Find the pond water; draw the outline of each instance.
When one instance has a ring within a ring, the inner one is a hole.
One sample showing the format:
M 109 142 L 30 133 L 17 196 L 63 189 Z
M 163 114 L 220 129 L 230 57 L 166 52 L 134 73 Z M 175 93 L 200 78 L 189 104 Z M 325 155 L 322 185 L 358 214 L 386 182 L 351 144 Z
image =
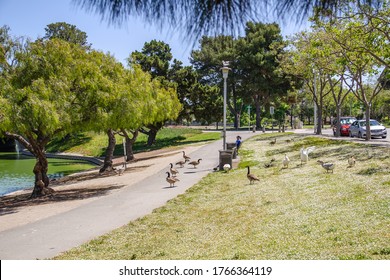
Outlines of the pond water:
M 34 184 L 34 179 L 33 168 L 35 164 L 35 158 L 21 155 L 17 153 L 0 153 L 0 196 L 19 190 L 32 188 Z M 49 167 L 48 174 L 49 178 L 59 178 L 67 175 L 96 167 L 97 166 L 87 162 L 71 160 L 49 158 Z

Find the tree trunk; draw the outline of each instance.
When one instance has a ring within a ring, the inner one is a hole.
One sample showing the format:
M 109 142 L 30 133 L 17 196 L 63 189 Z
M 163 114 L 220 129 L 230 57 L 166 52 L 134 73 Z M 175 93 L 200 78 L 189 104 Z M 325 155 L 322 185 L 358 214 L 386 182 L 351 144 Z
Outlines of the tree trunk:
M 340 104 L 336 104 L 336 119 L 337 117 L 336 126 L 336 131 L 335 135 L 336 137 L 340 137 L 341 125 L 340 121 L 341 113 L 341 106 Z
M 36 162 L 33 170 L 35 177 L 35 182 L 33 191 L 30 197 L 30 198 L 34 198 L 47 195 L 53 193 L 53 189 L 49 188 L 49 179 L 47 175 L 48 169 L 48 162 L 46 157 L 44 153 L 40 152 L 37 156 Z
M 255 100 L 255 104 L 256 120 L 256 128 L 259 129 L 260 129 L 261 125 L 261 108 L 259 100 L 259 99 L 256 95 Z
M 127 156 L 126 160 L 129 161 L 133 160 L 135 159 L 133 150 L 133 146 L 138 136 L 139 132 L 140 131 L 136 130 L 133 132 L 131 133 L 133 134 L 132 138 L 130 138 L 127 132 L 123 130 L 122 131 L 125 137 L 125 142 L 126 156 Z
M 371 140 L 371 136 L 370 121 L 371 109 L 370 104 L 366 104 L 365 107 L 366 105 L 365 112 L 366 117 L 365 115 L 366 123 L 366 136 L 365 140 L 367 141 Z
M 116 143 L 115 135 L 113 130 L 112 129 L 108 129 L 107 133 L 108 137 L 108 145 L 106 149 L 106 152 L 103 166 L 100 170 L 100 174 L 101 173 L 105 171 L 111 171 L 113 167 L 113 161 L 112 161 Z
M 147 146 L 151 146 L 155 143 L 156 139 L 156 136 L 159 130 L 163 127 L 164 123 L 162 122 L 157 124 L 146 126 L 150 129 L 149 130 L 148 132 L 142 129 L 139 131 L 141 132 L 147 135 L 148 135 Z

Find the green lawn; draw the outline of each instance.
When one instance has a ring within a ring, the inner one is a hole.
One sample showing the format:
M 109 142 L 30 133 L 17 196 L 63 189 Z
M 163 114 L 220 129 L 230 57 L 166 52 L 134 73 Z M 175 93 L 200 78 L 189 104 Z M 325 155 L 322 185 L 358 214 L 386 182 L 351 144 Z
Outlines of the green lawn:
M 221 138 L 220 132 L 203 132 L 199 129 L 185 128 L 163 128 L 158 132 L 155 145 L 151 147 L 146 147 L 147 139 L 147 135 L 140 133 L 133 148 L 135 153 L 140 152 L 154 150 L 168 147 L 199 143 L 209 141 L 217 140 Z M 89 156 L 100 157 L 105 155 L 105 150 L 108 143 L 107 135 L 103 133 L 87 132 L 70 136 L 52 141 L 48 146 L 47 151 L 50 152 L 64 152 L 80 154 Z M 114 155 L 119 156 L 123 155 L 123 137 L 116 135 L 117 144 L 115 150 Z
M 180 259 L 202 260 L 213 259 L 229 260 L 234 259 L 320 259 L 324 260 L 337 259 L 390 259 L 390 148 L 353 144 L 342 141 L 335 141 L 314 137 L 305 137 L 289 134 L 267 133 L 245 141 L 241 149 L 242 160 L 238 168 L 227 173 L 221 172 L 209 174 L 202 181 L 151 214 L 61 255 L 56 259 L 167 259 L 171 260 Z M 301 166 L 299 151 L 301 147 L 315 145 L 316 149 L 310 156 L 309 162 Z M 333 174 L 327 172 L 315 161 L 320 160 L 336 162 L 336 168 Z M 246 165 L 251 165 L 251 172 L 259 176 L 260 180 L 251 186 L 246 177 Z M 283 169 L 281 163 L 286 153 L 292 160 L 288 169 Z M 349 168 L 346 162 L 350 155 L 354 155 L 357 161 L 355 167 Z M 270 162 L 274 158 L 274 166 L 267 168 L 263 164 Z M 276 145 L 271 145 L 270 141 L 275 135 L 277 139 Z

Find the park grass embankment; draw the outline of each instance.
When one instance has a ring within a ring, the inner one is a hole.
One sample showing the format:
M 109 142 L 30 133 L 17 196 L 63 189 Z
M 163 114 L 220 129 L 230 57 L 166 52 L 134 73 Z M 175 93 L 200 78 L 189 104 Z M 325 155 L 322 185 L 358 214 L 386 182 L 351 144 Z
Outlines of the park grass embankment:
M 160 130 L 157 135 L 155 144 L 151 146 L 147 146 L 147 135 L 140 133 L 133 147 L 134 153 L 144 152 L 154 150 L 170 147 L 174 147 L 184 145 L 202 143 L 209 141 L 214 141 L 220 139 L 220 132 L 210 132 L 204 133 L 201 129 L 197 129 L 182 127 L 169 127 Z M 108 141 L 107 135 L 103 133 L 89 132 L 84 132 L 79 134 L 69 135 L 64 138 L 56 139 L 49 144 L 47 150 L 49 152 L 64 152 L 74 154 L 78 154 L 95 157 L 103 157 L 105 154 Z M 123 156 L 123 137 L 118 135 L 115 136 L 117 145 L 116 143 L 114 154 L 116 156 Z
M 377 147 L 311 137 L 275 133 L 256 136 L 243 144 L 241 151 L 241 162 L 238 168 L 227 173 L 221 172 L 210 174 L 184 194 L 170 201 L 163 207 L 157 209 L 151 214 L 132 222 L 125 226 L 61 255 L 59 259 L 248 259 L 390 259 L 390 152 L 388 147 Z M 301 165 L 299 151 L 301 146 L 313 146 L 317 147 L 310 157 L 309 163 Z M 334 173 L 328 173 L 315 161 L 319 160 L 335 162 L 336 166 Z M 251 165 L 251 171 L 261 179 L 251 186 L 246 177 L 246 165 Z M 281 163 L 286 153 L 292 160 L 288 169 L 283 169 Z M 347 159 L 353 154 L 357 161 L 354 167 L 348 168 Z M 266 168 L 265 164 L 270 162 L 274 158 L 273 166 Z M 277 137 L 276 144 L 271 145 L 270 140 Z

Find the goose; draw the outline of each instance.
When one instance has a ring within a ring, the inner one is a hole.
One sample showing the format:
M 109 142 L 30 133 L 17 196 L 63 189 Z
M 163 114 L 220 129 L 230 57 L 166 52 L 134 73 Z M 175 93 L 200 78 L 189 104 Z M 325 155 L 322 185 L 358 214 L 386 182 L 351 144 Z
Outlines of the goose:
M 185 154 L 185 151 L 182 151 L 184 160 L 187 161 L 189 161 L 191 158 Z
M 260 181 L 258 177 L 253 174 L 250 173 L 250 168 L 251 167 L 247 166 L 247 171 L 248 169 L 247 176 L 247 177 L 250 182 L 251 185 L 254 181 Z
M 200 161 L 203 159 L 198 159 L 197 161 L 193 161 L 188 163 L 189 165 L 193 165 L 195 169 L 196 167 L 196 166 L 200 164 Z
M 355 156 L 351 156 L 348 160 L 348 165 L 349 167 L 353 167 L 355 165 L 356 161 L 354 157 Z
M 167 175 L 166 180 L 170 185 L 170 187 L 173 187 L 176 182 L 181 181 L 177 178 L 171 177 L 169 172 L 166 172 Z
M 302 147 L 300 151 L 301 163 L 302 166 L 303 162 L 308 162 L 309 158 L 309 154 L 314 151 L 315 147 L 316 146 L 311 146 L 306 149 Z
M 271 141 L 270 144 L 271 145 L 277 144 L 276 143 L 276 138 L 273 138 L 275 139 Z
M 289 156 L 288 158 L 287 154 L 285 154 L 285 158 L 283 160 L 283 164 L 284 168 L 288 168 L 290 161 Z
M 180 168 L 183 168 L 185 163 L 189 161 L 190 160 L 182 160 L 177 162 L 176 161 L 175 165 L 179 165 Z
M 332 174 L 335 167 L 335 164 L 333 163 L 328 163 L 330 162 L 324 163 L 323 161 L 319 160 L 317 161 L 320 165 L 321 163 L 321 165 L 327 172 L 327 174 L 330 169 L 332 172 Z
M 171 172 L 173 177 L 177 177 L 176 176 L 179 172 L 177 169 L 173 168 L 173 164 L 171 162 L 170 165 L 170 172 Z

